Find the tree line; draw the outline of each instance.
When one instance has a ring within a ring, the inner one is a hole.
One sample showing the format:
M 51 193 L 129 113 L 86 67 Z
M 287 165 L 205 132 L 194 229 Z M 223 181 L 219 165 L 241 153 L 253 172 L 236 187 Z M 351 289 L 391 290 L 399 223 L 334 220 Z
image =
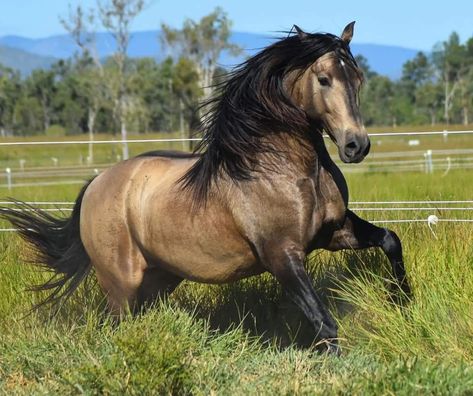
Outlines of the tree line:
M 63 26 L 76 43 L 78 50 L 72 59 L 60 60 L 47 70 L 36 70 L 23 79 L 18 72 L 0 65 L 0 131 L 2 135 L 28 135 L 49 133 L 52 129 L 62 129 L 68 134 L 88 133 L 92 141 L 96 132 L 108 132 L 119 133 L 125 142 L 128 130 L 138 133 L 157 131 L 169 132 L 180 131 L 187 137 L 200 121 L 200 101 L 212 95 L 210 88 L 224 72 L 217 64 L 222 50 L 236 55 L 242 52 L 240 48 L 229 42 L 231 22 L 227 15 L 220 7 L 198 21 L 186 20 L 181 29 L 175 29 L 163 24 L 163 44 L 168 55 L 162 62 L 152 58 L 131 59 L 127 54 L 130 37 L 130 24 L 143 9 L 145 4 L 143 0 L 98 0 L 96 8 L 86 11 L 80 6 L 69 9 L 69 14 L 61 19 Z M 101 59 L 96 48 L 95 37 L 98 25 L 110 33 L 116 45 L 115 53 L 106 59 Z M 123 158 L 128 158 L 128 146 L 123 143 Z
M 229 42 L 231 21 L 220 7 L 198 21 L 187 19 L 180 30 L 162 24 L 163 44 L 169 55 L 161 62 L 153 58 L 130 59 L 127 55 L 131 22 L 144 8 L 144 0 L 108 0 L 108 2 L 98 1 L 95 9 L 86 12 L 80 7 L 70 8 L 68 15 L 60 20 L 77 45 L 78 51 L 72 59 L 60 60 L 48 70 L 36 70 L 24 79 L 17 71 L 0 66 L 0 130 L 2 134 L 24 135 L 43 134 L 58 126 L 68 134 L 89 133 L 91 140 L 96 132 L 119 132 L 124 140 L 128 130 L 141 133 L 156 131 L 170 132 L 179 131 L 187 135 L 200 120 L 199 102 L 211 95 L 210 85 L 225 72 L 217 66 L 221 51 L 228 51 L 236 56 L 242 50 Z M 471 93 L 473 88 L 473 37 L 463 43 L 455 32 L 447 40 L 436 45 L 430 54 L 419 52 L 415 58 L 405 63 L 400 80 L 392 80 L 371 70 L 366 59 L 359 55 L 356 59 L 364 71 L 365 81 L 361 97 L 362 112 L 367 126 L 393 126 L 405 124 L 469 123 L 473 106 Z M 110 32 L 116 43 L 116 54 L 106 59 L 100 59 L 95 47 L 95 35 L 98 25 Z
M 466 125 L 470 123 L 473 110 L 473 37 L 462 43 L 457 33 L 453 32 L 447 40 L 435 45 L 431 53 L 418 52 L 416 56 L 403 65 L 402 75 L 399 80 L 394 81 L 371 70 L 365 58 L 357 56 L 358 63 L 363 68 L 366 81 L 361 95 L 362 113 L 367 125 L 385 126 L 410 125 L 462 124 Z

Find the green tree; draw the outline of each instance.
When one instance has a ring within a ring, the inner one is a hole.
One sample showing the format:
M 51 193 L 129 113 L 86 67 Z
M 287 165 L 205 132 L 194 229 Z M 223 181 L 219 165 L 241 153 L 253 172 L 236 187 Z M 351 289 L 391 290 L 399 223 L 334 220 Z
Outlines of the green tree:
M 14 114 L 15 106 L 21 94 L 22 84 L 19 72 L 13 70 L 9 68 L 0 65 L 0 135 L 4 136 L 8 133 L 13 133 L 14 127 Z
M 42 112 L 42 125 L 41 130 L 46 131 L 49 127 L 53 116 L 52 111 L 52 104 L 56 89 L 54 72 L 51 70 L 40 70 L 34 70 L 31 75 L 26 81 L 26 87 L 28 94 L 36 98 L 36 100 L 40 103 Z
M 367 81 L 361 95 L 361 106 L 362 112 L 366 125 L 390 125 L 396 122 L 394 116 L 392 109 L 392 102 L 395 90 L 393 82 L 387 77 L 379 75 L 375 75 L 371 79 Z
M 202 87 L 199 83 L 199 74 L 193 62 L 186 58 L 180 58 L 175 66 L 173 76 L 173 84 L 174 90 L 179 100 L 180 128 L 182 136 L 184 138 L 184 129 L 183 120 L 186 119 L 188 126 L 188 137 L 193 137 L 193 131 L 195 131 L 200 123 L 199 104 L 199 100 L 202 96 Z M 190 148 L 192 148 L 192 144 L 190 144 Z
M 371 69 L 371 68 L 366 57 L 360 54 L 359 54 L 355 56 L 355 59 L 357 63 L 359 68 L 362 70 L 365 80 L 368 80 L 377 75 L 377 73 Z
M 415 106 L 415 92 L 419 86 L 424 84 L 433 78 L 433 70 L 430 62 L 427 56 L 422 52 L 418 52 L 415 58 L 406 62 L 403 66 L 402 76 L 400 82 L 401 85 L 404 92 Z
M 187 19 L 184 23 L 182 29 L 173 29 L 162 23 L 163 34 L 162 39 L 164 46 L 172 49 L 174 57 L 178 59 L 186 58 L 193 63 L 193 68 L 187 67 L 190 64 L 180 60 L 176 66 L 179 73 L 183 75 L 183 69 L 185 65 L 188 73 L 196 73 L 204 102 L 211 97 L 213 90 L 213 83 L 219 57 L 224 50 L 235 56 L 241 53 L 241 48 L 230 42 L 230 35 L 232 22 L 222 8 L 217 7 L 213 12 L 197 21 Z M 200 122 L 200 107 L 187 95 L 182 96 L 184 91 L 180 90 L 180 114 L 186 108 L 189 120 L 189 133 L 193 136 L 193 131 Z M 194 88 L 190 88 L 195 92 Z
M 145 132 L 152 130 L 172 131 L 173 125 L 173 116 L 175 109 L 175 99 L 172 90 L 172 62 L 165 61 L 161 64 L 158 64 L 155 59 L 149 58 L 133 59 L 133 67 L 135 71 L 129 81 L 129 90 L 133 98 L 139 98 L 139 102 L 136 103 L 136 110 L 141 106 L 141 111 L 135 111 L 134 124 L 139 126 Z
M 188 58 L 194 63 L 199 79 L 200 84 L 203 89 L 204 99 L 210 97 L 212 90 L 212 83 L 217 65 L 218 60 L 222 52 L 226 51 L 235 56 L 241 53 L 242 49 L 238 46 L 230 42 L 231 27 L 232 23 L 227 14 L 222 8 L 217 7 L 214 11 L 197 22 L 190 19 L 185 20 L 182 29 L 173 29 L 166 24 L 162 24 L 162 28 L 163 34 L 162 38 L 165 45 L 173 49 L 177 58 L 184 57 Z
M 89 135 L 89 148 L 87 161 L 93 164 L 94 152 L 94 146 L 93 142 L 94 138 L 96 120 L 102 104 L 107 96 L 107 88 L 103 65 L 99 57 L 96 47 L 96 35 L 93 28 L 95 24 L 96 17 L 94 11 L 84 12 L 83 8 L 79 5 L 75 9 L 69 5 L 69 14 L 67 18 L 61 18 L 61 22 L 63 26 L 73 39 L 80 50 L 76 55 L 76 65 L 78 89 L 84 100 L 87 107 L 87 128 Z
M 82 133 L 87 130 L 87 104 L 81 88 L 81 77 L 76 64 L 70 62 L 53 65 L 56 71 L 57 87 L 54 99 L 54 106 L 57 122 L 64 127 L 67 133 L 72 134 Z
M 438 120 L 439 116 L 441 112 L 441 106 L 443 98 L 443 93 L 441 85 L 440 85 L 435 82 L 431 82 L 429 81 L 418 87 L 415 92 L 415 99 L 418 110 L 421 114 L 425 115 L 428 121 L 432 126 L 436 124 Z
M 431 107 L 434 103 L 438 105 L 436 101 L 427 103 L 424 95 L 427 91 L 422 88 L 427 84 L 431 85 L 434 80 L 434 69 L 432 64 L 428 57 L 422 52 L 418 52 L 416 56 L 411 60 L 407 61 L 403 66 L 403 70 L 401 78 L 397 85 L 398 92 L 395 96 L 394 101 L 399 109 L 404 103 L 403 111 L 404 117 L 405 121 L 413 124 L 420 123 L 426 123 L 430 121 L 434 113 Z M 427 106 L 431 117 L 426 113 L 425 106 Z M 419 98 L 422 98 L 422 103 L 417 102 Z
M 115 94 L 113 98 L 115 103 L 115 114 L 120 127 L 121 135 L 123 143 L 122 148 L 123 159 L 128 159 L 129 155 L 127 140 L 127 111 L 131 110 L 135 101 L 129 95 L 127 88 L 127 81 L 130 77 L 130 71 L 127 67 L 127 55 L 130 37 L 130 26 L 133 21 L 141 12 L 144 6 L 144 0 L 108 0 L 105 4 L 99 0 L 98 3 L 100 19 L 104 27 L 111 33 L 115 40 L 116 46 L 116 50 L 112 58 L 116 65 L 115 72 L 109 76 L 115 78 L 115 89 L 110 91 Z
M 460 43 L 460 39 L 457 33 L 453 31 L 448 40 L 436 45 L 433 52 L 433 61 L 439 75 L 439 81 L 443 84 L 444 96 L 443 100 L 444 108 L 444 120 L 448 125 L 451 120 L 451 112 L 456 94 L 463 82 L 465 75 L 468 71 L 467 58 L 467 52 L 465 46 Z
M 22 95 L 15 104 L 13 119 L 14 119 L 14 127 L 17 132 L 23 136 L 34 135 L 41 131 L 44 126 L 44 122 L 43 118 L 44 114 L 40 101 L 35 97 L 26 95 Z

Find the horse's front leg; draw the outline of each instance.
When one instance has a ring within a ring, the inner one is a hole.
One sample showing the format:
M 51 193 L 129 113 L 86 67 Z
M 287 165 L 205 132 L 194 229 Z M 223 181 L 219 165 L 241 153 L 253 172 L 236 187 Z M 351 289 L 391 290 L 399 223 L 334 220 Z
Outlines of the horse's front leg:
M 411 292 L 409 284 L 407 280 L 405 268 L 403 260 L 402 247 L 400 240 L 396 233 L 388 229 L 378 227 L 360 218 L 351 211 L 347 209 L 347 215 L 343 227 L 334 233 L 331 240 L 328 245 L 323 247 L 328 250 L 335 251 L 346 249 L 363 249 L 373 247 L 380 247 L 389 259 L 394 276 L 402 293 L 400 293 L 397 285 L 393 289 L 399 302 L 406 298 L 410 298 Z
M 264 253 L 262 259 L 264 265 L 280 283 L 285 291 L 291 299 L 303 312 L 310 322 L 314 325 L 318 340 L 322 341 L 318 344 L 318 349 L 326 352 L 339 354 L 340 350 L 338 345 L 337 334 L 337 326 L 334 320 L 317 295 L 312 283 L 304 267 L 305 253 L 303 248 L 298 244 L 291 241 L 277 241 L 269 243 L 266 243 L 263 249 Z

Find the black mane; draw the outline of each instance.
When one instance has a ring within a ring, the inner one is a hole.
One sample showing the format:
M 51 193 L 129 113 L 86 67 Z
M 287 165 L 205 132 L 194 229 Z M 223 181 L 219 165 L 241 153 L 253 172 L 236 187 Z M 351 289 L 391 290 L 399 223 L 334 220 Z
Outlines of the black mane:
M 325 54 L 334 51 L 349 66 L 357 70 L 357 65 L 347 44 L 338 37 L 327 33 L 307 34 L 302 38 L 296 34 L 292 34 L 266 48 L 237 67 L 228 74 L 224 82 L 216 86 L 217 95 L 203 105 L 201 109 L 208 109 L 199 131 L 203 136 L 203 140 L 196 147 L 196 152 L 202 152 L 201 156 L 191 169 L 180 180 L 183 188 L 192 190 L 195 203 L 205 202 L 211 185 L 219 175 L 225 174 L 235 182 L 251 179 L 258 166 L 257 154 L 276 151 L 267 140 L 262 138 L 284 132 L 290 132 L 303 138 L 308 128 L 322 130 L 322 126 L 311 123 L 304 111 L 296 106 L 286 92 L 283 85 L 284 78 L 289 72 L 299 71 L 300 75 L 319 58 Z
M 150 151 L 137 155 L 136 158 L 147 157 L 161 157 L 173 159 L 190 159 L 198 157 L 200 157 L 200 154 L 196 153 L 191 153 L 182 151 L 168 150 L 152 150 L 154 151 Z

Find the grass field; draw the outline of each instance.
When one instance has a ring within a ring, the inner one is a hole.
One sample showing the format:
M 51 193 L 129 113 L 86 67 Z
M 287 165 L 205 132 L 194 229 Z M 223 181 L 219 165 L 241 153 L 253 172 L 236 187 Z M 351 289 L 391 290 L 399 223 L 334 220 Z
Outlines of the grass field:
M 332 253 L 317 251 L 310 256 L 308 267 L 317 287 L 339 323 L 343 353 L 341 357 L 319 356 L 308 346 L 312 341 L 313 331 L 297 309 L 284 297 L 275 281 L 268 274 L 225 286 L 212 286 L 184 282 L 168 302 L 137 318 L 129 318 L 116 327 L 103 312 L 103 299 L 93 282 L 65 304 L 57 317 L 51 319 L 46 309 L 28 315 L 30 308 L 41 297 L 24 291 L 28 285 L 40 282 L 46 278 L 22 263 L 30 256 L 24 245 L 14 233 L 0 233 L 0 393 L 9 394 L 264 394 L 357 394 L 362 395 L 473 394 L 473 224 L 441 223 L 435 227 L 437 240 L 425 224 L 392 224 L 404 244 L 406 266 L 414 295 L 413 301 L 402 310 L 390 303 L 386 287 L 390 281 L 388 263 L 379 251 Z M 347 174 L 352 201 L 413 200 L 472 200 L 473 184 L 469 170 L 452 170 L 443 178 L 440 173 Z M 31 201 L 73 201 L 80 187 L 72 186 L 0 189 L 0 197 L 10 196 Z M 412 218 L 413 214 L 383 211 L 366 214 L 367 219 Z M 439 217 L 471 218 L 471 211 L 449 214 L 433 210 Z M 463 137 L 461 148 L 472 147 L 472 139 Z

